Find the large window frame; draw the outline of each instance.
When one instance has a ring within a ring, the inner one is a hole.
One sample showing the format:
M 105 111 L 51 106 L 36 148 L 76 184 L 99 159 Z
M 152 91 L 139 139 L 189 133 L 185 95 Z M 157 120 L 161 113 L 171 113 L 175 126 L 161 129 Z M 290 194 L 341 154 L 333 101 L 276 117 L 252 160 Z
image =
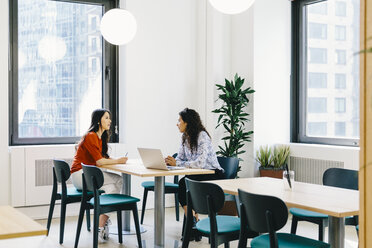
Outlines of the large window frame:
M 56 137 L 34 138 L 19 138 L 18 121 L 18 0 L 9 0 L 9 22 L 10 26 L 9 31 L 10 46 L 9 59 L 9 139 L 9 145 L 30 145 L 53 144 L 72 144 L 77 142 L 82 137 Z M 112 133 L 110 142 L 119 142 L 119 137 L 118 131 L 119 127 L 119 100 L 118 67 L 118 47 L 109 43 L 102 38 L 103 44 L 102 49 L 102 107 L 111 110 L 112 128 Z M 54 1 L 91 4 L 103 6 L 103 14 L 109 10 L 119 6 L 118 0 L 49 0 Z
M 306 20 L 306 5 L 322 2 L 328 0 L 297 0 L 292 2 L 291 14 L 292 18 L 291 27 L 292 33 L 291 42 L 292 48 L 291 61 L 291 133 L 291 142 L 300 143 L 325 144 L 326 145 L 354 146 L 355 147 L 359 146 L 359 139 L 328 137 L 312 137 L 306 135 L 306 113 L 307 109 L 306 100 L 307 95 L 306 90 L 307 90 L 306 83 L 306 63 L 307 59 L 306 46 L 307 33 Z

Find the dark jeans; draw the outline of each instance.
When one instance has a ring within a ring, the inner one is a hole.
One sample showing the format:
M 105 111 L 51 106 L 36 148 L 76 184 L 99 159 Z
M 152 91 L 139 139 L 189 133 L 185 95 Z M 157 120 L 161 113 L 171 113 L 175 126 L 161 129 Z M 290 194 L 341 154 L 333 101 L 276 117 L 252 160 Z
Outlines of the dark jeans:
M 186 177 L 192 180 L 201 181 L 216 180 L 223 179 L 223 172 L 220 170 L 215 170 L 215 174 L 211 174 L 195 175 L 188 175 L 179 180 L 179 188 L 178 192 L 179 202 L 181 205 L 183 207 L 187 205 L 186 198 L 186 192 L 185 177 Z

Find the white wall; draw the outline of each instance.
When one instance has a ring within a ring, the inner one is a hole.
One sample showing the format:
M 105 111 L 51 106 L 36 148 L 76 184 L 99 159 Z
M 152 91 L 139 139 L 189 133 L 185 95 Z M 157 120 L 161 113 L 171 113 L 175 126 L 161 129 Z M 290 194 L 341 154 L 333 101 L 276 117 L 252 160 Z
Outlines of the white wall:
M 314 159 L 323 160 L 336 161 L 343 162 L 346 169 L 359 170 L 359 151 L 360 151 L 359 147 L 350 147 L 338 146 L 324 145 L 308 144 L 290 143 L 291 151 L 291 156 L 298 157 Z
M 8 140 L 8 117 L 9 113 L 8 108 L 8 45 L 9 47 L 8 39 L 9 41 L 8 30 L 9 25 L 8 18 L 8 1 L 2 1 L 2 7 L 0 10 L 0 29 L 2 34 L 0 37 L 0 111 L 1 115 L 0 122 L 0 157 L 2 161 L 0 164 L 0 193 L 0 205 L 5 205 L 9 203 L 10 192 L 9 187 L 9 180 L 10 176 L 9 163 Z
M 253 35 L 254 43 L 254 88 L 256 91 L 254 94 L 254 133 L 255 131 L 254 146 L 256 151 L 260 145 L 283 143 L 289 143 L 290 139 L 290 79 L 291 31 L 290 33 L 291 2 L 287 0 L 261 0 L 254 3 L 254 31 Z M 257 170 L 253 171 L 256 175 Z
M 197 51 L 196 1 L 185 1 L 161 0 L 157 1 L 147 0 L 138 1 L 132 0 L 126 0 L 126 8 L 132 12 L 137 19 L 138 29 L 136 36 L 132 42 L 126 46 L 120 48 L 122 56 L 120 58 L 120 107 L 122 119 L 120 126 L 120 142 L 130 144 L 130 156 L 137 156 L 136 147 L 151 147 L 163 149 L 164 155 L 171 154 L 178 151 L 180 140 L 180 135 L 176 126 L 179 112 L 186 107 L 194 108 L 198 111 L 203 110 L 203 103 L 199 95 L 204 84 L 198 82 L 197 67 L 196 61 Z
M 247 11 L 232 17 L 232 41 L 231 45 L 232 61 L 232 74 L 238 73 L 241 77 L 245 78 L 246 87 L 250 87 L 255 89 L 254 80 L 255 82 L 254 67 L 254 55 L 255 51 L 254 42 L 254 17 L 256 9 L 255 2 L 252 7 L 247 10 Z M 250 120 L 247 124 L 247 130 L 253 130 L 254 132 L 250 139 L 253 141 L 247 144 L 242 148 L 247 152 L 240 157 L 244 160 L 239 164 L 242 166 L 242 170 L 239 174 L 240 177 L 253 177 L 254 155 L 254 139 L 255 135 L 254 124 L 254 109 L 255 93 L 248 96 L 250 100 L 246 111 L 250 114 L 249 118 Z

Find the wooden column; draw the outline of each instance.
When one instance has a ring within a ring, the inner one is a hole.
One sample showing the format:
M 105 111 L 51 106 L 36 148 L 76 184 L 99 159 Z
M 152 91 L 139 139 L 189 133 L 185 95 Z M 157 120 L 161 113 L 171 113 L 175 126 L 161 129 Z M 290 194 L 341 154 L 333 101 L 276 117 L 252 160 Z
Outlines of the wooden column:
M 360 172 L 359 177 L 360 199 L 360 216 L 359 247 L 372 247 L 372 235 L 367 235 L 372 233 L 372 179 L 371 181 L 372 175 L 372 52 L 370 53 L 362 54 L 360 57 L 360 68 L 361 72 L 360 81 Z M 372 0 L 361 0 L 361 49 L 372 48 Z

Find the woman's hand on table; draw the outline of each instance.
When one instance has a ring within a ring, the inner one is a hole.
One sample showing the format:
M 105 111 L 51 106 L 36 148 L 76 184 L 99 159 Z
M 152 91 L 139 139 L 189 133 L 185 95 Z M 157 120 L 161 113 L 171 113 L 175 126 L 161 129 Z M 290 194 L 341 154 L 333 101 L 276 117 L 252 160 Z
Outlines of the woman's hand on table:
M 127 162 L 128 158 L 129 157 L 121 157 L 117 159 L 119 164 L 125 164 Z
M 176 161 L 174 157 L 170 156 L 169 156 L 165 158 L 165 163 L 170 166 L 176 166 Z

